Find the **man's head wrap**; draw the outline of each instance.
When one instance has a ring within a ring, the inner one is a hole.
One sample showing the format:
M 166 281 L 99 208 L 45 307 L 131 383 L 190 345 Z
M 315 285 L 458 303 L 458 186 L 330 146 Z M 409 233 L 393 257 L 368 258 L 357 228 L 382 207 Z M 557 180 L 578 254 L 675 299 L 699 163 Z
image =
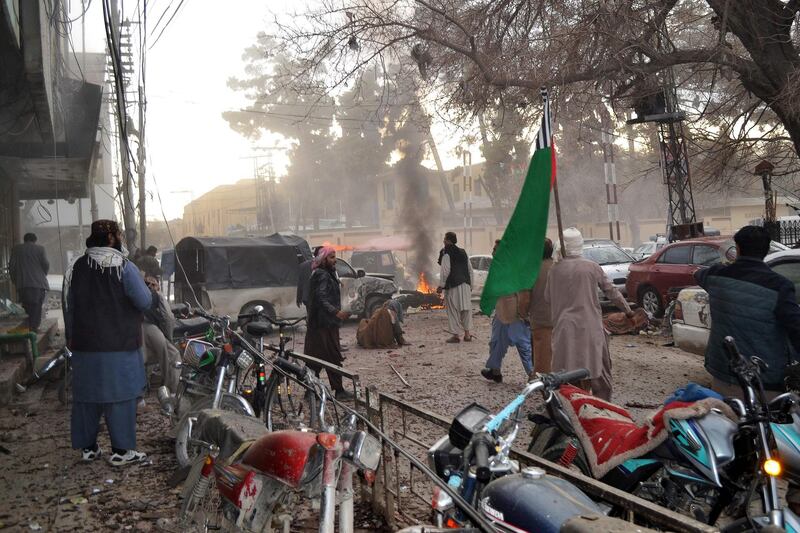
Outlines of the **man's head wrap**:
M 312 268 L 314 269 L 318 268 L 324 264 L 328 256 L 335 252 L 335 248 L 331 246 L 321 246 L 312 262 Z
M 118 223 L 114 220 L 100 219 L 91 223 L 91 234 L 86 241 L 86 246 L 90 248 L 93 247 L 98 247 L 107 246 L 108 239 L 107 235 L 111 234 L 116 235 L 120 230 Z
M 583 248 L 583 239 L 582 235 L 578 229 L 573 227 L 565 229 L 563 233 L 565 253 L 567 257 L 578 257 L 582 256 Z

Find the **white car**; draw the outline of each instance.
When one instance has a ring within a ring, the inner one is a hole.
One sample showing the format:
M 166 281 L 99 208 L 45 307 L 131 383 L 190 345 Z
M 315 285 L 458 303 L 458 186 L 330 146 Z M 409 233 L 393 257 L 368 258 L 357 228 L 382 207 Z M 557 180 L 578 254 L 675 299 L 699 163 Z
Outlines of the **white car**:
M 630 265 L 634 262 L 633 258 L 612 241 L 604 240 L 590 240 L 588 239 L 584 241 L 583 252 L 583 257 L 595 262 L 600 265 L 607 277 L 617 289 L 621 292 L 623 296 L 627 296 L 626 283 Z M 598 296 L 600 300 L 601 306 L 605 307 L 613 305 L 598 288 Z
M 668 244 L 665 238 L 661 237 L 656 241 L 650 241 L 642 244 L 635 249 L 633 251 L 631 255 L 637 261 L 645 259 L 653 254 Z
M 677 300 L 672 320 L 673 339 L 676 346 L 685 351 L 700 355 L 704 355 L 710 332 L 711 322 L 710 305 L 708 295 L 705 290 L 699 287 L 690 287 L 680 291 Z M 768 254 L 764 261 L 776 272 L 784 276 L 794 283 L 796 294 L 800 302 L 800 250 L 788 249 Z
M 473 278 L 471 287 L 472 291 L 472 299 L 480 299 L 488 274 L 488 272 L 492 262 L 492 255 L 472 255 L 469 258 L 473 271 Z

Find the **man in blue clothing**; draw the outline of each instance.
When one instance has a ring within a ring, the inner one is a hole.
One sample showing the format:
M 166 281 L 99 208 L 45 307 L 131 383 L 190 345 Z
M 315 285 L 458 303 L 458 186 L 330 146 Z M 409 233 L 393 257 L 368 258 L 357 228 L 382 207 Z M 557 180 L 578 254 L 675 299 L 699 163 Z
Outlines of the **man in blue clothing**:
M 142 324 L 144 311 L 158 304 L 157 298 L 147 287 L 137 267 L 127 259 L 127 253 L 122 244 L 122 235 L 116 221 L 98 220 L 92 223 L 85 254 L 77 259 L 66 273 L 64 286 L 65 330 L 68 345 L 72 350 L 72 376 L 73 396 L 71 426 L 72 447 L 82 450 L 82 459 L 87 462 L 98 458 L 103 454 L 97 443 L 100 418 L 104 417 L 111 437 L 112 453 L 109 459 L 110 465 L 117 466 L 143 461 L 146 454 L 136 451 L 136 422 L 137 398 L 141 396 L 145 385 L 145 375 L 142 352 Z
M 530 376 L 533 370 L 532 363 L 531 329 L 527 319 L 530 305 L 530 289 L 499 298 L 496 305 L 492 325 L 491 337 L 489 345 L 490 354 L 485 366 L 481 371 L 481 375 L 488 380 L 502 383 L 502 362 L 510 346 L 516 346 L 526 376 Z M 501 240 L 496 240 L 491 254 L 494 256 Z
M 712 388 L 723 395 L 741 397 L 742 391 L 735 376 L 730 372 L 728 358 L 723 345 L 724 338 L 729 335 L 735 339 L 741 353 L 747 357 L 758 355 L 770 367 L 761 374 L 768 397 L 783 392 L 785 367 L 800 354 L 800 308 L 796 302 L 795 289 L 792 282 L 769 268 L 763 260 L 769 251 L 770 237 L 766 229 L 755 226 L 745 226 L 734 235 L 738 256 L 733 264 L 718 264 L 695 273 L 695 279 L 708 292 L 711 309 L 712 325 L 705 356 L 705 367 L 713 379 Z

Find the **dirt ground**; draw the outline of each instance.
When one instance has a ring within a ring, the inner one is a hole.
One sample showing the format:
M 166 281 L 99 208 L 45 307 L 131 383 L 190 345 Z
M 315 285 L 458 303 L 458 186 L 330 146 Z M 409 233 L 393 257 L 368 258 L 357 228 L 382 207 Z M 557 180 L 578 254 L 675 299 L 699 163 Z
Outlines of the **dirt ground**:
M 155 530 L 158 518 L 176 516 L 179 490 L 167 484 L 176 467 L 167 419 L 160 415 L 154 395 L 149 395 L 139 418 L 139 449 L 149 454 L 146 464 L 118 469 L 102 461 L 82 465 L 69 443 L 69 409 L 58 404 L 54 383 L 31 388 L 11 406 L 0 409 L 0 445 L 10 453 L 0 453 L 0 531 L 62 531 Z M 356 347 L 354 321 L 342 329 L 342 340 L 347 346 L 345 367 L 359 373 L 363 385 L 375 387 L 448 417 L 473 400 L 495 411 L 513 398 L 524 385 L 525 377 L 515 349 L 511 349 L 503 365 L 504 383 L 488 382 L 478 374 L 488 356 L 489 318 L 475 316 L 475 342 L 446 345 L 446 318 L 444 310 L 428 310 L 408 315 L 405 323 L 406 338 L 413 345 L 390 350 L 363 350 Z M 691 380 L 708 385 L 701 358 L 664 345 L 668 339 L 636 335 L 611 339 L 615 402 L 628 406 L 638 417 L 656 407 L 676 388 Z M 363 531 L 376 529 L 379 523 L 359 512 L 356 526 Z M 111 451 L 107 435 L 102 435 L 99 444 L 106 452 Z M 392 364 L 409 383 L 407 388 L 388 365 Z M 297 332 L 296 349 L 301 352 L 303 333 Z M 527 444 L 527 431 L 520 431 L 519 445 Z M 535 410 L 538 402 L 532 401 L 529 407 Z

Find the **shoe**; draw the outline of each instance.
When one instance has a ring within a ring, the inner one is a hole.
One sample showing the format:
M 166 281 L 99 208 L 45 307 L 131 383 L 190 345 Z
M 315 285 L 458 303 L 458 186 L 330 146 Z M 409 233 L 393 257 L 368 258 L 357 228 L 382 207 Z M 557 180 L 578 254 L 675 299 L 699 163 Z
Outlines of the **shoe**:
M 346 390 L 339 390 L 335 392 L 335 398 L 340 401 L 344 401 L 353 400 L 354 398 L 354 394 Z
M 485 368 L 480 371 L 482 376 L 488 380 L 493 381 L 497 383 L 501 383 L 503 379 L 500 371 L 496 369 Z
M 99 446 L 95 445 L 94 449 L 90 448 L 84 448 L 81 453 L 81 461 L 86 462 L 90 462 L 101 457 L 102 451 Z
M 146 454 L 142 452 L 138 452 L 135 450 L 127 450 L 125 454 L 113 453 L 109 459 L 109 464 L 112 466 L 121 466 L 141 462 L 146 458 Z
M 445 341 L 447 342 L 445 343 L 458 343 L 460 342 L 460 338 L 456 335 L 454 335 Z
M 463 339 L 465 343 L 466 342 L 471 342 L 473 339 L 473 335 L 465 335 Z

